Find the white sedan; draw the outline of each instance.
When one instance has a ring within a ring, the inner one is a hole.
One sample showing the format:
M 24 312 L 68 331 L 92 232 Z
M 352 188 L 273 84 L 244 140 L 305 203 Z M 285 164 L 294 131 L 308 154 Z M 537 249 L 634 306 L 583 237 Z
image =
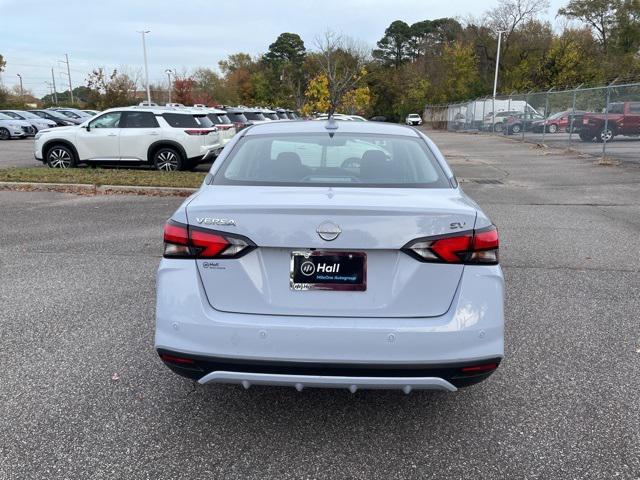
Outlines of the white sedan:
M 503 277 L 498 260 L 498 231 L 489 218 L 463 193 L 441 153 L 430 139 L 411 127 L 373 122 L 305 122 L 270 122 L 245 129 L 230 142 L 213 165 L 201 188 L 174 213 L 164 228 L 164 253 L 157 275 L 156 325 L 155 346 L 163 362 L 178 374 L 206 383 L 264 384 L 290 386 L 299 390 L 308 387 L 399 389 L 407 393 L 415 389 L 454 390 L 484 380 L 496 370 L 503 356 Z

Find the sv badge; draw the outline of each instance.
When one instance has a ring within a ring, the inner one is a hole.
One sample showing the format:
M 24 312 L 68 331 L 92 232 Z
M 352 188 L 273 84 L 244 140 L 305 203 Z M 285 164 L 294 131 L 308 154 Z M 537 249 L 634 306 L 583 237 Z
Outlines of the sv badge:
M 450 229 L 459 229 L 463 228 L 466 224 L 466 222 L 453 222 L 451 223 L 450 224 Z

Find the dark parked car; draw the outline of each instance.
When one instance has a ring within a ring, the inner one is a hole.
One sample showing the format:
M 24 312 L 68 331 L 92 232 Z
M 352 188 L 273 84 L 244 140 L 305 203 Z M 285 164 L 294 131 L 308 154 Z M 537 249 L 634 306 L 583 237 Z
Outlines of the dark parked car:
M 61 114 L 54 110 L 36 109 L 28 110 L 28 111 L 44 119 L 51 120 L 56 122 L 57 126 L 71 126 L 79 123 Z
M 378 115 L 370 118 L 370 121 L 381 122 L 387 122 L 387 118 L 386 116 Z
M 545 119 L 542 115 L 530 113 L 517 113 L 507 118 L 506 123 L 503 129 L 503 134 L 507 135 L 518 134 L 523 131 L 531 131 L 533 128 L 533 123 Z

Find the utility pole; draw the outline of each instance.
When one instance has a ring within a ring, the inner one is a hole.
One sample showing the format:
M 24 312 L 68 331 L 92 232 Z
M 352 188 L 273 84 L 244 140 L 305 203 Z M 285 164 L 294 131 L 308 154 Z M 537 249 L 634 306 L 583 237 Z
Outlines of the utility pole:
M 52 78 L 53 92 L 53 98 L 56 105 L 58 105 L 57 93 L 56 88 L 54 70 L 52 66 L 51 71 Z
M 151 99 L 149 82 L 148 69 L 147 52 L 146 47 L 145 34 L 150 33 L 150 31 L 138 31 L 142 37 L 142 41 L 144 61 L 145 71 L 145 80 L 146 86 L 147 100 L 148 106 L 151 106 Z
M 67 71 L 68 85 L 70 97 L 70 100 L 72 104 L 74 103 L 72 83 L 70 73 L 70 66 L 69 61 L 68 54 L 65 54 L 65 60 L 61 60 L 58 62 L 62 63 L 66 63 Z
M 24 100 L 23 82 L 21 74 L 17 73 L 19 74 L 16 74 L 20 81 L 20 94 L 21 100 Z
M 498 31 L 498 38 L 497 53 L 495 70 L 493 92 L 493 97 L 492 102 L 493 106 L 492 121 L 492 132 L 495 128 L 495 101 L 497 89 L 498 76 L 499 68 L 500 57 L 501 45 L 501 35 L 506 31 Z
M 166 69 L 165 72 L 167 74 L 168 80 L 168 103 L 171 103 L 171 93 L 172 89 L 171 78 L 171 74 L 174 72 L 170 69 Z

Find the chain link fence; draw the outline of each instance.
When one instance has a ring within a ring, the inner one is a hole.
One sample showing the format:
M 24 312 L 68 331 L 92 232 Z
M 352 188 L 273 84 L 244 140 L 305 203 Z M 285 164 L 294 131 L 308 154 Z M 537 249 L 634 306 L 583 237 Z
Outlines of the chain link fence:
M 478 132 L 489 135 L 504 136 L 526 142 L 542 144 L 552 147 L 568 148 L 586 154 L 608 158 L 640 162 L 640 83 L 618 84 L 614 82 L 608 86 L 559 90 L 553 88 L 544 92 L 513 93 L 509 95 L 477 98 L 466 102 L 444 105 L 427 105 L 423 113 L 423 123 L 432 128 L 460 132 Z

